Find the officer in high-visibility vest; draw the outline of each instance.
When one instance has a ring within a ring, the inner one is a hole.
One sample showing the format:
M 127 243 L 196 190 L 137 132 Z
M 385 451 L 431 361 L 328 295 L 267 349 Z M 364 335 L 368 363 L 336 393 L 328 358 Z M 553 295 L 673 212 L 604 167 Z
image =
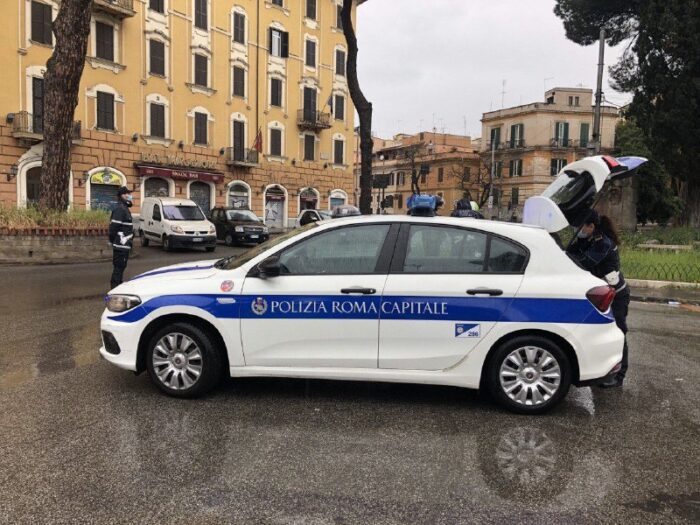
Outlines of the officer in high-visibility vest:
M 123 186 L 117 190 L 117 205 L 112 211 L 109 229 L 109 240 L 112 245 L 113 251 L 113 271 L 111 279 L 111 290 L 123 282 L 123 275 L 127 265 L 129 256 L 133 243 L 133 222 L 131 213 L 129 209 L 132 205 L 132 199 L 131 192 L 127 187 Z

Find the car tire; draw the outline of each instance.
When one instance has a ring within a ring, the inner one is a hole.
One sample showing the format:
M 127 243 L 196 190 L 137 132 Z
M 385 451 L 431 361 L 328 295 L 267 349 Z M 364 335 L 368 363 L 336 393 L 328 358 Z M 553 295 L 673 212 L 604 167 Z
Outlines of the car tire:
M 502 406 L 513 412 L 524 414 L 539 414 L 550 410 L 566 396 L 570 387 L 572 378 L 572 366 L 566 353 L 552 341 L 542 336 L 520 336 L 506 342 L 497 348 L 487 362 L 487 386 L 494 399 Z
M 139 231 L 139 235 L 141 240 L 141 246 L 144 247 L 148 247 L 150 242 L 148 238 L 146 238 L 143 231 Z
M 231 247 L 235 245 L 235 242 L 233 236 L 229 233 L 225 235 L 224 241 L 226 245 L 227 246 Z
M 172 251 L 172 248 L 170 239 L 166 236 L 164 236 L 162 240 L 162 246 L 164 251 L 168 252 Z
M 170 396 L 182 398 L 192 398 L 200 396 L 210 391 L 217 386 L 223 376 L 223 361 L 220 353 L 213 343 L 211 338 L 205 331 L 189 323 L 181 322 L 161 328 L 150 340 L 147 347 L 146 363 L 149 376 L 154 384 L 162 391 Z

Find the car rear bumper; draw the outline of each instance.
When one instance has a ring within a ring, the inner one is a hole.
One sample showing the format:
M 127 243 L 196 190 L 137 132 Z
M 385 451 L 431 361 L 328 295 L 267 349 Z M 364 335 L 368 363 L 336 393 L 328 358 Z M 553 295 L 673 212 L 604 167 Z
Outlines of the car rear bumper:
M 177 248 L 211 247 L 216 245 L 217 239 L 215 235 L 169 235 L 168 238 L 172 247 Z
M 621 330 L 613 323 L 593 325 L 589 324 L 580 324 L 574 332 L 574 337 L 580 342 L 576 351 L 579 364 L 579 381 L 577 385 L 581 386 L 606 376 L 621 362 L 625 337 Z

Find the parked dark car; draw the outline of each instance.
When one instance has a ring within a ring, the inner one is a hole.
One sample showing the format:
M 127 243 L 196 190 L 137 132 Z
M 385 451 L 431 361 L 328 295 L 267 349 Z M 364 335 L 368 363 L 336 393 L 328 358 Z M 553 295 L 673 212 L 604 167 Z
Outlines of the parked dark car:
M 252 211 L 245 209 L 238 209 L 227 207 L 218 207 L 211 210 L 210 219 L 216 228 L 217 239 L 222 240 L 229 246 L 244 244 L 259 244 L 269 239 L 269 229 Z

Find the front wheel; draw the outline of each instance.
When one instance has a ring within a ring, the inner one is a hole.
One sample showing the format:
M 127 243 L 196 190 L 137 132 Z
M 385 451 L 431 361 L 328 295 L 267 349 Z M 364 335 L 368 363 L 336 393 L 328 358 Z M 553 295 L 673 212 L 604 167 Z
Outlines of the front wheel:
M 230 234 L 226 234 L 224 242 L 228 247 L 234 246 L 235 243 L 232 235 L 229 233 Z
M 172 251 L 172 245 L 170 240 L 168 236 L 164 236 L 162 242 L 162 246 L 164 251 L 168 252 Z
M 222 377 L 222 359 L 209 336 L 199 328 L 188 323 L 175 323 L 158 331 L 149 342 L 146 359 L 149 376 L 159 389 L 171 396 L 185 398 L 197 397 L 213 389 Z
M 149 240 L 145 235 L 143 231 L 140 231 L 141 246 L 146 247 L 150 246 L 149 245 Z
M 502 406 L 514 412 L 524 414 L 537 414 L 545 412 L 559 403 L 568 392 L 571 382 L 571 365 L 566 353 L 550 340 L 540 336 L 521 336 L 507 342 L 499 347 L 489 361 L 488 368 L 488 386 L 491 393 Z

